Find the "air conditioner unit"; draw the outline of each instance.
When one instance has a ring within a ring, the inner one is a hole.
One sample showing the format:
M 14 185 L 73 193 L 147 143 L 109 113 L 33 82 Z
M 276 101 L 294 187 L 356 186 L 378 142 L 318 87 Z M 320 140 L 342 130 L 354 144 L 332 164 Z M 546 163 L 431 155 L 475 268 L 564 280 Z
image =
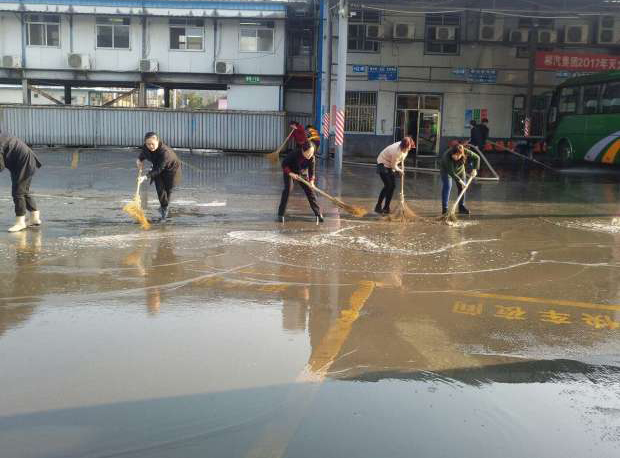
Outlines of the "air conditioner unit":
M 393 26 L 393 38 L 397 40 L 413 40 L 415 37 L 415 27 L 413 24 L 401 23 L 394 23 Z
M 504 26 L 503 19 L 493 14 L 489 13 L 485 13 L 481 15 L 479 34 L 479 41 L 500 41 L 503 39 L 504 31 Z
M 367 24 L 366 27 L 366 38 L 370 39 L 371 40 L 376 40 L 383 39 L 384 37 L 384 29 L 382 25 L 376 24 Z
M 600 16 L 598 23 L 598 28 L 597 43 L 602 44 L 614 44 L 618 43 L 620 34 L 618 32 L 618 23 L 614 16 Z
M 549 44 L 556 43 L 557 41 L 557 31 L 553 30 L 546 30 L 542 29 L 544 30 L 539 30 L 537 31 L 538 37 L 538 43 L 541 44 Z
M 72 54 L 74 53 L 68 55 L 68 63 L 71 68 L 78 69 L 86 70 L 91 68 L 89 55 L 85 54 Z
M 568 44 L 587 44 L 589 40 L 589 27 L 586 23 L 581 25 L 567 25 L 565 28 L 565 33 L 564 42 Z
M 234 68 L 232 63 L 223 61 L 216 61 L 215 64 L 215 73 L 218 74 L 233 74 L 234 72 Z
M 446 41 L 454 41 L 456 38 L 456 27 L 452 26 L 439 26 L 435 28 L 435 40 Z
M 529 29 L 525 28 L 519 28 L 521 29 L 512 30 L 510 33 L 510 42 L 517 43 L 527 43 L 529 40 Z
M 20 56 L 12 55 L 6 55 L 2 57 L 2 67 L 7 68 L 21 68 L 21 58 Z
M 157 72 L 159 69 L 159 65 L 157 60 L 155 59 L 140 59 L 139 64 L 140 72 L 145 73 L 150 73 Z

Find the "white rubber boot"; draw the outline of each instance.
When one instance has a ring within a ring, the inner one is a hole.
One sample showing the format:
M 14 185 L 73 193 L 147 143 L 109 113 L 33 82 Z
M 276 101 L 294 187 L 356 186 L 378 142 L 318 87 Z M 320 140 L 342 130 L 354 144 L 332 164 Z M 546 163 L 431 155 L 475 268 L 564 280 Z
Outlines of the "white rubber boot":
M 12 232 L 18 232 L 24 229 L 26 229 L 27 225 L 26 226 L 25 216 L 17 216 L 16 219 L 15 225 L 9 228 L 8 232 L 14 233 Z
M 40 217 L 40 212 L 38 211 L 32 211 L 30 215 L 30 220 L 29 218 L 28 226 L 40 226 L 42 223 Z

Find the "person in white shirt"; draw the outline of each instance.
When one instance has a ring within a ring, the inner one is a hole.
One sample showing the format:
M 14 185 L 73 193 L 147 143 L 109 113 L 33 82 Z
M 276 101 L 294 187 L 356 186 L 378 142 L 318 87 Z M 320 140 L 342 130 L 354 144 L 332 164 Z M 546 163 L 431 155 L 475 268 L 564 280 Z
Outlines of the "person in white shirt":
M 382 151 L 377 158 L 377 172 L 380 176 L 384 184 L 375 207 L 375 212 L 381 214 L 390 214 L 390 205 L 395 187 L 395 172 L 404 174 L 404 162 L 409 151 L 415 147 L 415 141 L 410 137 L 405 137 L 400 141 L 388 146 Z

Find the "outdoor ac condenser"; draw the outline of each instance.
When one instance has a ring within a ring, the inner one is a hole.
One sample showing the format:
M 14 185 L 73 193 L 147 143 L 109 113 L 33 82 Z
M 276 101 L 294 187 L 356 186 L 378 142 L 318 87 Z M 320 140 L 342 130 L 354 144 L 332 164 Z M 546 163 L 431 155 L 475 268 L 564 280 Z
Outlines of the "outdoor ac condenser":
M 145 73 L 153 73 L 158 71 L 159 69 L 159 65 L 157 60 L 155 59 L 140 59 L 139 64 L 140 72 Z
M 541 44 L 549 44 L 556 43 L 557 41 L 557 31 L 553 30 L 548 30 L 544 29 L 542 30 L 538 30 L 538 43 Z
M 491 13 L 483 13 L 480 17 L 479 40 L 482 41 L 499 41 L 503 40 L 504 30 L 504 25 L 503 18 L 497 16 Z
M 617 22 L 614 16 L 601 16 L 598 21 L 598 27 L 597 42 L 600 44 L 614 44 L 618 43 L 618 38 L 620 35 L 618 29 Z
M 589 26 L 586 24 L 579 25 L 567 25 L 565 28 L 565 33 L 564 42 L 568 44 L 587 44 L 589 40 Z
M 527 43 L 529 40 L 529 29 L 525 28 L 519 28 L 521 29 L 512 30 L 510 33 L 510 42 L 515 43 Z
M 2 62 L 1 60 L 2 67 L 7 68 L 21 68 L 21 57 L 16 55 L 6 55 L 2 57 Z
M 234 68 L 232 63 L 224 61 L 216 61 L 215 64 L 215 73 L 218 74 L 233 74 L 234 72 Z
M 72 53 L 68 55 L 68 63 L 71 68 L 76 69 L 86 70 L 91 68 L 89 55 L 85 54 L 76 54 Z
M 439 26 L 435 28 L 435 40 L 446 41 L 454 41 L 456 38 L 456 27 L 450 26 Z
M 393 26 L 393 32 L 392 37 L 396 40 L 413 40 L 415 37 L 415 27 L 413 24 L 401 23 L 394 23 Z
M 371 40 L 379 40 L 384 38 L 384 29 L 382 25 L 376 24 L 370 24 L 366 25 L 366 38 L 370 39 Z

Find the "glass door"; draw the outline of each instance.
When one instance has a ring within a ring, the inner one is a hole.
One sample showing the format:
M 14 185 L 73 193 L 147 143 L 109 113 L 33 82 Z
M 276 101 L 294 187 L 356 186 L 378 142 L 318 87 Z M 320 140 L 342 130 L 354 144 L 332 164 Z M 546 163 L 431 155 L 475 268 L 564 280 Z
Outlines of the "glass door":
M 441 123 L 441 119 L 440 112 L 436 110 L 418 110 L 417 117 L 417 137 L 413 137 L 416 141 L 418 155 L 439 155 L 439 142 Z

